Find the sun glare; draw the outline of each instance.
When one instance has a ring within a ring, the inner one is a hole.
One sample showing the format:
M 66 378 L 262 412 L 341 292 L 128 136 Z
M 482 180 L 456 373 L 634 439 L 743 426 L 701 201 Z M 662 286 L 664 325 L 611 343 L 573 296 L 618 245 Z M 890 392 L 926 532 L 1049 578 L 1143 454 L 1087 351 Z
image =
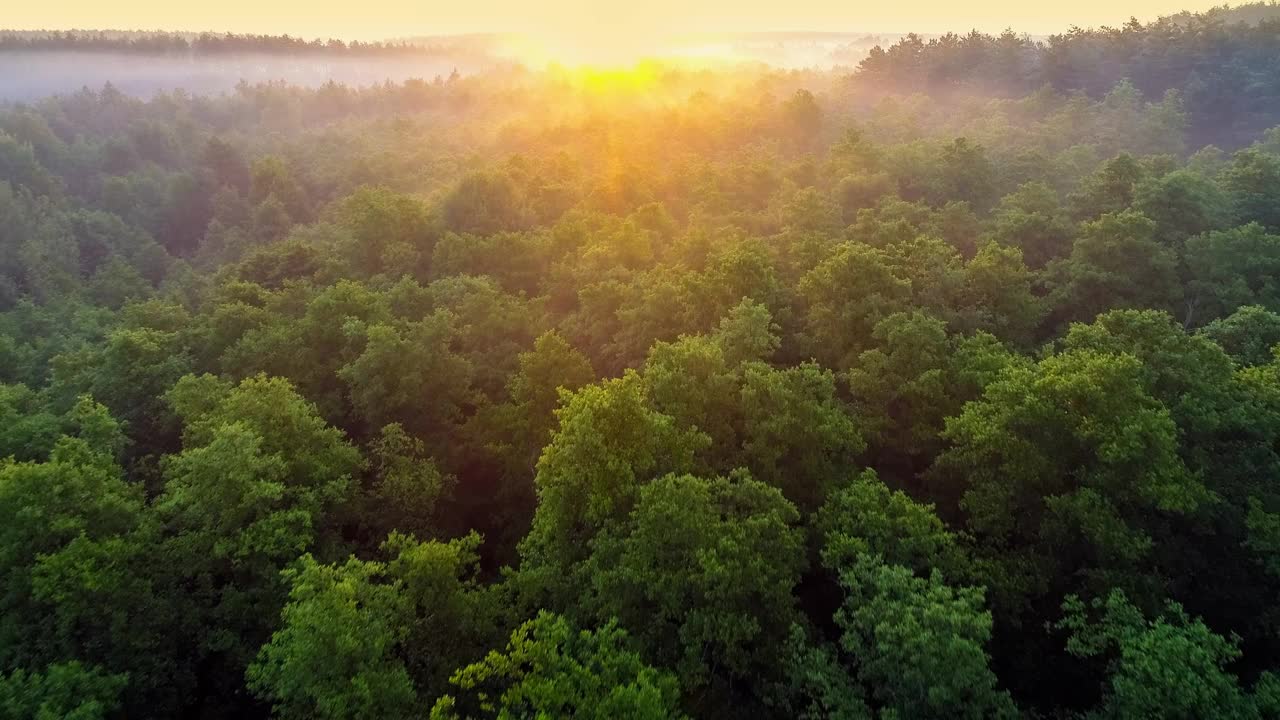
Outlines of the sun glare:
M 743 61 L 729 42 L 709 42 L 705 39 L 653 31 L 636 31 L 626 33 L 548 32 L 526 34 L 509 42 L 510 51 L 517 59 L 533 67 L 555 66 L 586 71 L 582 81 L 596 88 L 614 88 L 644 83 L 644 72 L 637 72 L 637 66 L 656 61 L 666 65 L 695 66 L 721 66 Z

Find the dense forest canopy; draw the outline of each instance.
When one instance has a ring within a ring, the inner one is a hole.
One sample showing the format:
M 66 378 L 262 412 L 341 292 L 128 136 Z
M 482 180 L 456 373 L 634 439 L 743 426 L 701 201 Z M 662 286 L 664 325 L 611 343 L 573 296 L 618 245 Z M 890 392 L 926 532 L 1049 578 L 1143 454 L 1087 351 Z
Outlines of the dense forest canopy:
M 1271 4 L 1035 39 L 1013 34 L 905 38 L 851 68 L 697 67 L 652 61 L 624 70 L 516 67 L 362 86 L 242 82 L 221 95 L 175 89 L 140 98 L 110 85 L 0 106 L 0 720 L 39 718 L 869 718 L 1280 718 L 1280 18 Z M 150 36 L 101 36 L 85 42 L 145 44 Z M 353 53 L 356 46 L 307 46 L 307 53 Z

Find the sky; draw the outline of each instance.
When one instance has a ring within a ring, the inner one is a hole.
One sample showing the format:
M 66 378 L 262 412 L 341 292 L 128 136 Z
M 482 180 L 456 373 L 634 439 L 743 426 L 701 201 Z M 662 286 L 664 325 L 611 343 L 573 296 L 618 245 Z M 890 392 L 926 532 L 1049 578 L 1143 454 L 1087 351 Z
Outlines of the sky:
M 1010 26 L 1021 33 L 1042 34 L 1062 31 L 1072 26 L 1118 25 L 1133 16 L 1145 21 L 1183 9 L 1202 10 L 1216 4 L 1213 0 L 1079 0 L 1069 3 L 1024 0 L 900 0 L 881 2 L 850 0 L 496 0 L 228 0 L 14 0 L 0 16 L 0 26 L 13 29 L 127 29 L 243 32 L 368 40 L 425 35 L 482 32 L 521 32 L 564 44 L 610 46 L 643 44 L 655 38 L 684 33 L 763 31 L 801 31 L 934 32 L 978 30 L 996 32 Z

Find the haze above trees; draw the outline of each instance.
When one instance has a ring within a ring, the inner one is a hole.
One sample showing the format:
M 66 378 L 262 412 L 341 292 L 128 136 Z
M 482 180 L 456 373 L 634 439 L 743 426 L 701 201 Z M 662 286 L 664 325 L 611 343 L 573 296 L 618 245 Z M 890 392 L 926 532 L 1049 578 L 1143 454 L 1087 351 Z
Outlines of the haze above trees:
M 644 64 L 625 70 L 514 67 L 360 86 L 239 83 L 222 95 L 169 90 L 142 99 L 111 84 L 0 107 L 0 718 L 884 718 L 1280 718 L 1280 331 L 1280 21 L 1273 5 L 1258 5 L 1034 40 L 1012 34 L 904 38 L 845 71 Z M 317 57 L 421 51 L 308 45 Z M 183 61 L 168 51 L 136 50 L 156 68 Z

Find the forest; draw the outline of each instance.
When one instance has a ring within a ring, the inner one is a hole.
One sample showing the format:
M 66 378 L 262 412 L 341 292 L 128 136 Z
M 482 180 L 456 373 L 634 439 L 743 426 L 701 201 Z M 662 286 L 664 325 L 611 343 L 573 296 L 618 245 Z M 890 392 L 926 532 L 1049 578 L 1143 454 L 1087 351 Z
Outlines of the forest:
M 1280 719 L 1280 6 L 1260 4 L 1057 35 L 908 35 L 848 68 L 690 67 L 653 61 L 622 70 L 521 67 L 361 86 L 243 82 L 223 94 L 168 91 L 141 98 L 110 85 L 0 105 L 0 720 L 214 718 L 354 720 L 597 719 Z M 319 54 L 418 52 L 395 45 L 346 46 L 249 36 L 222 41 Z M 191 47 L 214 39 L 96 35 L 89 42 Z

